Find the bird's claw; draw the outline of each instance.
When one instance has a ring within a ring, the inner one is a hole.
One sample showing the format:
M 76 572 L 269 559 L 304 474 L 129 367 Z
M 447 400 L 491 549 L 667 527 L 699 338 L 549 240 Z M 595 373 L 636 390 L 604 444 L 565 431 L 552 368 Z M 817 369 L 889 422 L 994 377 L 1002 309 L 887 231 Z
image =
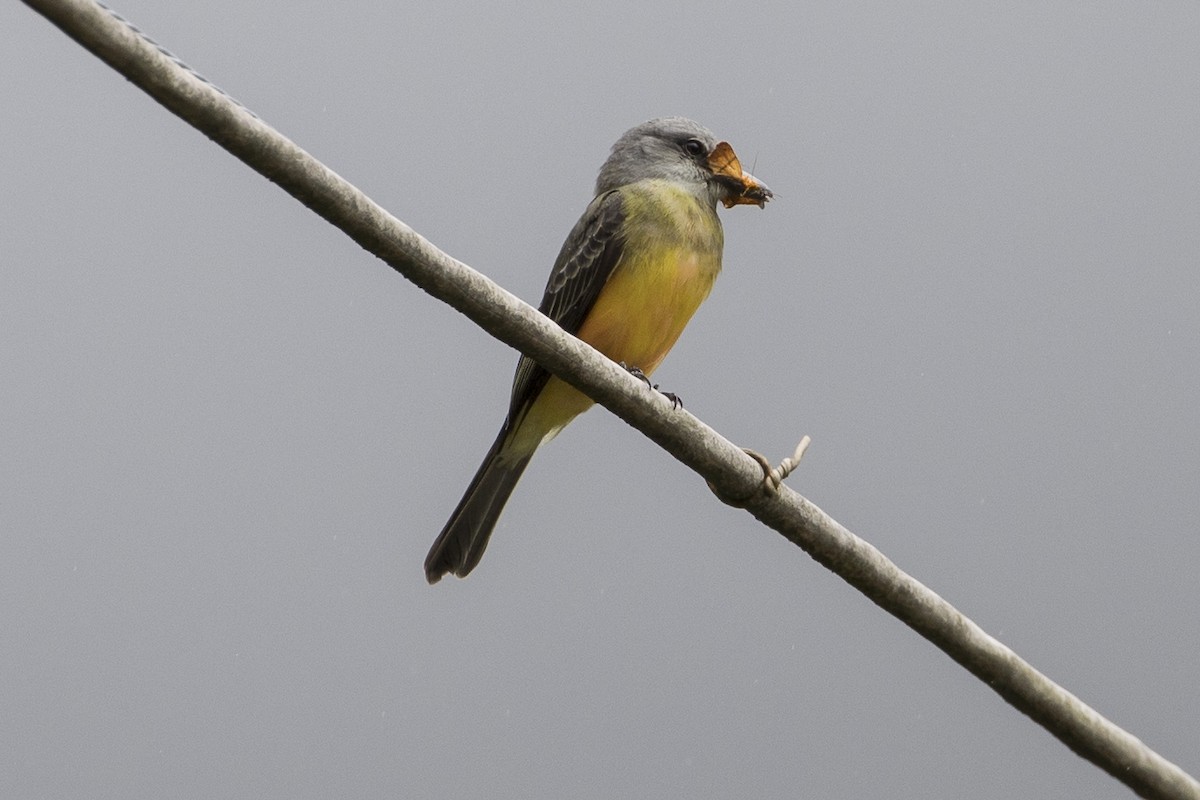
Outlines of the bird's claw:
M 661 390 L 658 384 L 654 384 L 652 388 L 657 391 L 670 401 L 673 410 L 678 410 L 683 408 L 683 403 L 681 398 L 675 393 Z
M 619 362 L 619 366 L 627 371 L 632 376 L 643 381 L 648 388 L 655 388 L 652 385 L 650 380 L 640 367 L 627 365 L 624 361 Z
M 630 375 L 643 381 L 649 389 L 659 392 L 670 401 L 673 410 L 677 410 L 683 407 L 682 399 L 674 393 L 662 391 L 658 384 L 652 384 L 649 378 L 642 369 L 636 366 L 631 366 L 622 361 L 618 365 L 627 371 Z

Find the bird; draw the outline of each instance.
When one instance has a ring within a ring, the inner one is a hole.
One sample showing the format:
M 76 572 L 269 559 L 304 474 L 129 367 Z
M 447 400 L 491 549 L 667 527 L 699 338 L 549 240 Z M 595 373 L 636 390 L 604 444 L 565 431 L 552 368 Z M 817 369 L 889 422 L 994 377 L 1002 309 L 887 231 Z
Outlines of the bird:
M 743 170 L 732 146 L 695 121 L 682 117 L 655 118 L 629 129 L 615 142 L 596 179 L 594 196 L 564 242 L 551 270 L 539 310 L 562 328 L 646 380 L 660 364 L 702 302 L 706 299 L 721 268 L 724 234 L 715 204 L 764 206 L 774 196 L 768 186 Z M 423 566 L 430 585 L 449 573 L 465 578 L 479 563 L 502 510 L 538 447 L 551 439 L 594 401 L 523 355 L 516 368 L 507 416 L 496 438 L 462 498 L 432 546 Z

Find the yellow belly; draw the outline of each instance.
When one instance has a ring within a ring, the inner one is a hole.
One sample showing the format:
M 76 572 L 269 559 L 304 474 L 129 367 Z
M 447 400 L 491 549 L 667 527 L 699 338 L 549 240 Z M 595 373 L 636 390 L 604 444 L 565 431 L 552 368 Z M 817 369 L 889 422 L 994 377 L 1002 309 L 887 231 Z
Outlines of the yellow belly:
M 623 208 L 626 215 L 624 255 L 611 274 L 576 335 L 615 362 L 639 368 L 647 375 L 654 373 L 701 303 L 706 299 L 721 268 L 723 232 L 713 206 L 686 189 L 663 180 L 649 180 L 622 187 Z M 515 430 L 506 450 L 511 454 L 528 454 L 558 433 L 573 418 L 594 404 L 588 397 L 552 376 Z
M 659 366 L 699 306 L 710 292 L 719 269 L 719 254 L 706 256 L 693 250 L 673 249 L 659 252 L 658 258 L 634 257 L 622 262 L 610 277 L 576 335 L 612 360 L 641 369 L 648 377 Z M 520 430 L 512 443 L 514 452 L 529 452 L 554 436 L 575 417 L 593 404 L 592 400 L 553 375 L 520 424 Z
M 662 254 L 656 259 L 634 258 L 620 265 L 603 288 L 592 309 L 577 333 L 578 337 L 615 361 L 638 367 L 648 376 L 657 368 L 676 341 L 699 306 L 710 293 L 719 265 L 695 252 L 673 250 Z

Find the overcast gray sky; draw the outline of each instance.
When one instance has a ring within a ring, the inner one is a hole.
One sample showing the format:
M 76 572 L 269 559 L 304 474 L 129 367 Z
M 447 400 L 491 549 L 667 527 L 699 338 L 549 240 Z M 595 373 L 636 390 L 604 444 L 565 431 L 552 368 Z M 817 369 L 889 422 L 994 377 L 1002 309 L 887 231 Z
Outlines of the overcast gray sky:
M 716 503 L 699 479 L 601 408 L 585 415 L 534 459 L 475 574 L 427 587 L 420 564 L 502 421 L 516 354 L 420 291 L 157 105 L 20 3 L 0 3 L 0 151 L 0 643 L 4 797 L 715 797 L 1126 798 L 1130 792 L 1041 731 L 950 660 L 749 516 Z M 118 3 L 119 11 L 438 245 L 535 303 L 561 241 L 589 199 L 596 170 L 619 133 L 648 117 L 684 113 L 712 127 L 778 195 L 769 208 L 726 211 L 725 273 L 656 379 L 730 439 L 781 458 L 804 432 L 815 442 L 791 484 L 1066 687 L 1193 774 L 1200 770 L 1200 536 L 1200 7 L 1196 3 L 824 4 L 625 3 L 516 8 L 487 3 Z

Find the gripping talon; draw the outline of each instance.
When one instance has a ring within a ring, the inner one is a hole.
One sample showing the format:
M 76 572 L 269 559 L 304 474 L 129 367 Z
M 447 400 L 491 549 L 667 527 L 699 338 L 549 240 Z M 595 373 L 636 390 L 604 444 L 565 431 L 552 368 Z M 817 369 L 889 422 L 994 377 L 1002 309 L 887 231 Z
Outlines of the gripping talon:
M 644 381 L 648 388 L 654 388 L 648 376 L 644 373 L 642 369 L 636 366 L 629 366 L 623 361 L 618 364 L 634 377 Z
M 681 398 L 675 393 L 661 390 L 659 384 L 655 384 L 651 387 L 655 390 L 658 391 L 667 399 L 671 402 L 672 410 L 678 410 L 683 408 L 683 403 Z

